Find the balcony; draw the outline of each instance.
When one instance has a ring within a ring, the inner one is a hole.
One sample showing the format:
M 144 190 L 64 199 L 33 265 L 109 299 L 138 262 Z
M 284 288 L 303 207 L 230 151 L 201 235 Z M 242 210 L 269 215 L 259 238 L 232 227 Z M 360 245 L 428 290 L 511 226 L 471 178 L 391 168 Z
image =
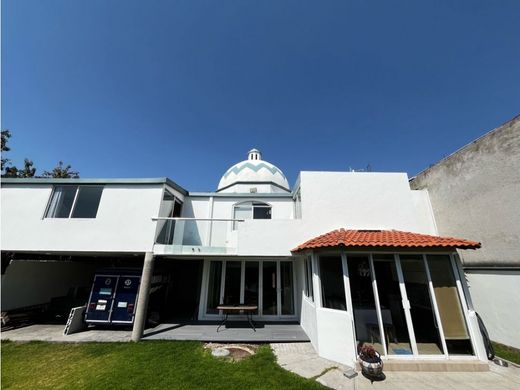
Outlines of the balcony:
M 213 254 L 237 254 L 237 231 L 240 225 L 245 220 L 239 219 L 212 219 L 190 218 L 159 218 L 152 218 L 152 220 L 157 221 L 157 231 L 154 249 L 154 254 L 183 254 L 190 255 Z

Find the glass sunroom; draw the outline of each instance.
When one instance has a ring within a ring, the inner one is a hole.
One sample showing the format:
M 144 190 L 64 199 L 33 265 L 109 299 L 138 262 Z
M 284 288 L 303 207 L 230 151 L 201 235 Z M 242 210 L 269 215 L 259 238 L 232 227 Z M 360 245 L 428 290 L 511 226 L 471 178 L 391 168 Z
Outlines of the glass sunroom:
M 466 287 L 455 249 L 477 249 L 481 243 L 464 240 L 395 231 L 366 231 L 341 229 L 316 238 L 299 246 L 292 252 L 303 256 L 304 282 L 301 325 L 306 331 L 320 354 L 342 361 L 356 359 L 358 349 L 364 344 L 371 344 L 385 358 L 414 359 L 447 359 L 451 358 L 476 359 L 479 354 L 479 338 L 472 325 L 475 313 L 471 311 Z M 335 329 L 351 334 L 351 338 L 333 334 Z

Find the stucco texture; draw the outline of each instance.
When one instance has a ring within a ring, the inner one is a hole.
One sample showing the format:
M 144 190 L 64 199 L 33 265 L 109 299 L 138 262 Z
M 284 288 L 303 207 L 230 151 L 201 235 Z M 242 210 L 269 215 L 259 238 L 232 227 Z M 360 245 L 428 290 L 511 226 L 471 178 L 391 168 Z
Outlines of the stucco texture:
M 460 252 L 464 267 L 520 267 L 520 115 L 512 120 L 493 130 L 419 174 L 410 183 L 412 189 L 427 189 L 429 194 L 439 234 L 443 236 L 455 236 L 482 242 L 482 248 L 476 251 L 468 250 Z

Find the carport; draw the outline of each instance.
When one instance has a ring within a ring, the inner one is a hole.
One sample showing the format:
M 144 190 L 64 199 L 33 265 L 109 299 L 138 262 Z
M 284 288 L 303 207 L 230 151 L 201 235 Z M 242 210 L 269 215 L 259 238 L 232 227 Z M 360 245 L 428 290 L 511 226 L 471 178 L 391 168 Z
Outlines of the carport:
M 60 253 L 2 252 L 2 329 L 6 330 L 31 324 L 65 324 L 72 308 L 85 305 L 87 303 L 96 270 L 102 268 L 134 267 L 142 270 L 142 255 L 135 255 L 114 254 L 110 256 L 86 253 L 81 255 L 72 255 Z

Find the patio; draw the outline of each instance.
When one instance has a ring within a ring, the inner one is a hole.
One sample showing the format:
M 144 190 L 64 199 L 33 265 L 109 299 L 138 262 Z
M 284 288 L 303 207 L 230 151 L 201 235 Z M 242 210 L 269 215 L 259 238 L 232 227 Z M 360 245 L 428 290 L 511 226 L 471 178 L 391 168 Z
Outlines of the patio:
M 226 327 L 221 327 L 217 333 L 218 322 L 169 323 L 146 329 L 142 340 L 189 340 L 223 342 L 259 342 L 263 343 L 274 342 L 304 342 L 309 340 L 298 323 L 266 323 L 258 322 L 256 332 L 246 323 L 229 321 Z M 7 331 L 1 333 L 1 340 L 24 341 L 84 342 L 120 342 L 131 341 L 131 329 L 112 329 L 90 328 L 84 331 L 65 336 L 63 333 L 64 325 L 46 324 L 38 324 Z
M 204 322 L 177 324 L 161 324 L 154 328 L 147 329 L 144 334 L 143 340 L 190 340 L 221 342 L 231 341 L 234 342 L 302 342 L 309 341 L 307 336 L 299 324 L 295 323 L 271 323 L 255 322 L 256 332 L 251 328 L 247 322 L 239 322 L 229 321 L 226 326 L 222 326 L 217 333 L 218 322 Z

